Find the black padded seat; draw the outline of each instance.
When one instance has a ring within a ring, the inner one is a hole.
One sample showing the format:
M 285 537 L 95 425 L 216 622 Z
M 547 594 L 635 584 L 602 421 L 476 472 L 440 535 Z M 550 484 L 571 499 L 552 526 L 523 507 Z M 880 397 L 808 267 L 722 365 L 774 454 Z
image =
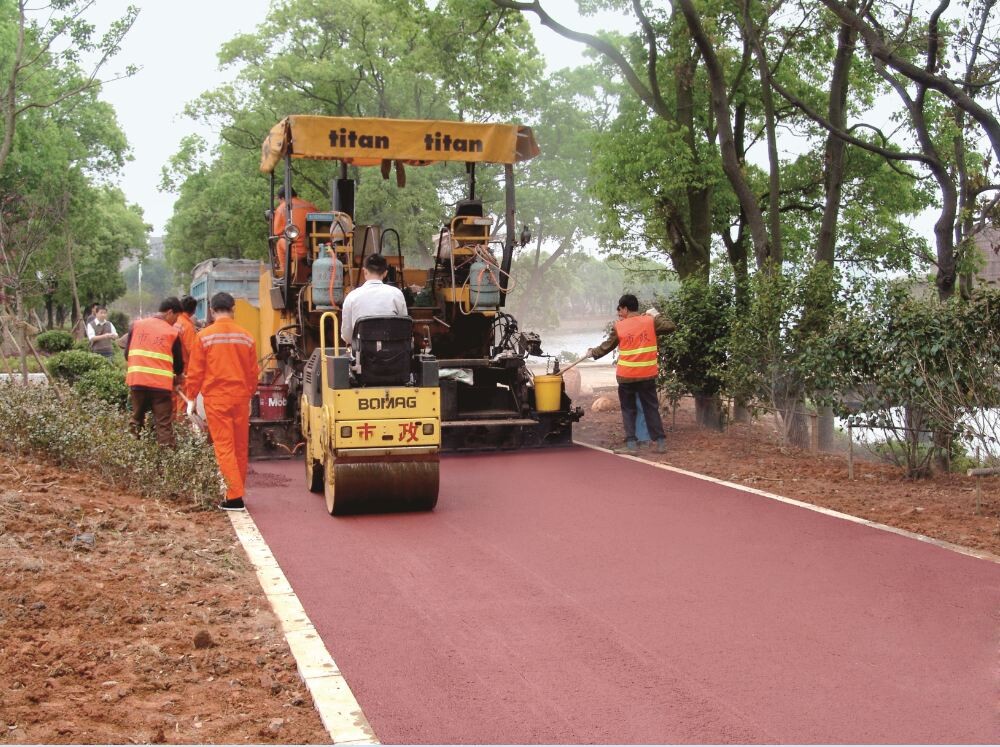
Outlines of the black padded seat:
M 413 345 L 413 322 L 409 316 L 380 316 L 360 318 L 355 324 L 352 344 L 356 360 L 358 381 L 363 386 L 396 386 L 408 384 L 412 367 Z

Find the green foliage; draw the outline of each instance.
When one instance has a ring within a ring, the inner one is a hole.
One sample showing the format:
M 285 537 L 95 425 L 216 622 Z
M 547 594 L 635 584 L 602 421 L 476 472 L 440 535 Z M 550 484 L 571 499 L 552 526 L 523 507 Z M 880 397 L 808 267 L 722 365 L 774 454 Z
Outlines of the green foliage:
M 677 326 L 676 331 L 659 339 L 660 388 L 675 394 L 681 389 L 695 395 L 714 395 L 722 389 L 720 374 L 726 358 L 725 342 L 729 332 L 732 289 L 726 284 L 718 282 L 708 283 L 698 277 L 685 279 L 673 295 L 659 302 L 660 311 L 667 314 Z
M 72 334 L 64 330 L 53 329 L 39 334 L 36 338 L 36 342 L 39 349 L 48 353 L 56 353 L 72 349 L 74 341 Z
M 187 107 L 188 115 L 222 133 L 217 146 L 194 136 L 185 140 L 164 172 L 163 187 L 180 193 L 166 233 L 167 262 L 180 276 L 187 276 L 198 261 L 215 256 L 264 259 L 267 251 L 268 182 L 259 172 L 260 145 L 272 125 L 282 116 L 299 113 L 400 118 L 507 121 L 519 117 L 543 71 L 526 19 L 502 12 L 487 0 L 446 0 L 432 4 L 419 0 L 279 0 L 255 32 L 239 35 L 222 46 L 220 63 L 241 68 L 235 84 L 207 92 Z M 427 260 L 432 235 L 450 213 L 467 180 L 463 169 L 452 166 L 406 168 L 406 188 L 398 189 L 393 180 L 384 181 L 377 169 L 349 169 L 349 176 L 358 180 L 357 222 L 393 228 L 399 232 L 405 256 Z M 329 180 L 337 172 L 329 163 L 297 161 L 294 180 L 298 193 L 318 206 L 330 205 Z M 492 213 L 503 215 L 503 190 L 497 184 L 502 169 L 481 168 L 477 173 L 477 190 Z
M 872 304 L 847 307 L 836 316 L 828 332 L 813 339 L 806 365 L 817 374 L 813 386 L 830 393 L 829 400 L 857 426 L 878 431 L 912 476 L 926 473 L 930 460 L 948 453 L 955 438 L 994 449 L 997 442 L 996 408 L 1000 407 L 1000 383 L 995 370 L 1000 351 L 1000 292 L 980 291 L 968 302 L 914 298 L 901 287 L 894 287 L 875 298 Z
M 119 336 L 124 334 L 128 331 L 131 321 L 129 315 L 120 310 L 113 310 L 108 312 L 108 319 L 115 328 Z
M 80 0 L 61 0 L 42 9 L 0 3 L 0 39 L 13 39 L 22 20 L 25 25 L 24 51 L 10 97 L 16 103 L 13 132 L 3 132 L 8 120 L 0 124 L 0 134 L 12 137 L 9 157 L 0 151 L 0 221 L 4 226 L 2 249 L 8 271 L 0 277 L 0 291 L 9 297 L 20 296 L 28 306 L 38 304 L 44 298 L 66 309 L 72 302 L 70 268 L 74 270 L 77 293 L 82 298 L 115 299 L 124 289 L 118 269 L 121 259 L 145 245 L 146 228 L 137 207 L 127 205 L 122 191 L 109 185 L 128 158 L 128 144 L 111 106 L 100 100 L 99 68 L 118 52 L 118 46 L 138 12 L 133 6 L 103 34 L 87 18 L 91 3 Z M 7 85 L 18 45 L 0 45 L 0 74 Z M 92 55 L 97 67 L 83 71 L 81 60 Z
M 16 378 L 21 372 L 21 359 L 17 356 L 9 356 L 5 358 L 5 362 L 0 362 L 0 372 L 6 375 L 9 369 L 13 371 Z M 29 373 L 42 373 L 41 369 L 33 356 L 29 354 L 26 359 L 27 367 Z
M 758 272 L 750 278 L 742 302 L 731 306 L 731 325 L 725 345 L 727 353 L 725 363 L 718 371 L 728 394 L 747 406 L 759 403 L 769 407 L 784 407 L 789 400 L 797 401 L 805 389 L 818 390 L 815 379 L 824 372 L 808 356 L 810 342 L 825 331 L 836 284 L 833 274 L 824 265 L 814 265 L 801 275 L 781 275 Z
M 178 429 L 178 447 L 173 450 L 159 448 L 148 428 L 140 440 L 129 435 L 127 414 L 117 406 L 98 398 L 90 398 L 57 384 L 60 398 L 47 386 L 29 386 L 0 382 L 0 448 L 12 453 L 41 457 L 57 465 L 73 467 L 88 471 L 117 488 L 151 498 L 176 500 L 205 507 L 213 505 L 224 494 L 224 484 L 218 472 L 212 449 L 205 439 L 187 429 Z
M 125 383 L 125 370 L 116 366 L 103 366 L 86 371 L 79 376 L 73 386 L 74 391 L 80 396 L 103 401 L 115 406 L 124 411 L 128 407 L 129 397 L 129 390 Z
M 71 385 L 76 383 L 87 372 L 103 369 L 113 369 L 113 364 L 101 355 L 80 350 L 69 350 L 52 355 L 46 363 L 48 372 L 53 378 Z

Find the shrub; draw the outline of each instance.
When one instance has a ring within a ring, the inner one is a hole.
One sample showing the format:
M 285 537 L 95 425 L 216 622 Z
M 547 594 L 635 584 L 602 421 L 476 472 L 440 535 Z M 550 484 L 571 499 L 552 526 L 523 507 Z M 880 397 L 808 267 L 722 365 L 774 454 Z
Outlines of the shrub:
M 118 335 L 121 336 L 127 332 L 131 321 L 129 315 L 122 311 L 118 310 L 108 312 L 108 319 L 113 325 Z
M 74 390 L 82 397 L 97 399 L 124 410 L 128 407 L 129 395 L 128 388 L 125 383 L 125 377 L 123 369 L 115 366 L 97 368 L 87 371 L 80 376 L 74 385 Z
M 88 338 L 83 338 L 83 339 L 75 341 L 72 349 L 85 352 L 91 352 L 90 344 Z
M 225 492 L 224 484 L 216 466 L 213 451 L 203 436 L 185 428 L 177 431 L 177 448 L 172 450 L 160 448 L 148 428 L 139 440 L 129 435 L 127 413 L 100 399 L 81 395 L 59 383 L 54 386 L 30 386 L 9 382 L 0 382 L 0 449 L 21 455 L 34 455 L 56 464 L 90 471 L 114 487 L 150 498 L 180 500 L 207 507 L 217 502 Z
M 19 356 L 7 356 L 4 361 L 0 361 L 0 373 L 6 375 L 9 368 L 17 377 L 21 372 L 21 361 Z M 41 373 L 41 370 L 34 356 L 29 354 L 26 358 L 27 366 L 29 373 Z
M 112 367 L 112 363 L 98 354 L 77 350 L 69 350 L 52 355 L 47 362 L 47 369 L 53 377 L 72 385 L 84 374 L 93 370 Z
M 64 330 L 55 329 L 43 332 L 37 335 L 36 340 L 37 346 L 43 351 L 51 354 L 69 350 L 73 348 L 74 339 L 71 333 Z

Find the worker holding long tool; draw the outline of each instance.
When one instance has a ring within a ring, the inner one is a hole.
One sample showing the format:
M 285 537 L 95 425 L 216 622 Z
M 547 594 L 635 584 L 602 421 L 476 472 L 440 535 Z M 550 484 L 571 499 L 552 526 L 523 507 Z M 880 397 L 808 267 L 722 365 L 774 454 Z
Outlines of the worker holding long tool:
M 584 357 L 599 359 L 617 347 L 619 355 L 616 373 L 625 437 L 625 448 L 615 449 L 616 453 L 634 454 L 638 452 L 636 437 L 637 399 L 641 406 L 651 439 L 655 440 L 658 453 L 666 453 L 665 433 L 660 415 L 656 386 L 658 372 L 657 335 L 673 332 L 677 327 L 669 318 L 650 309 L 644 314 L 638 313 L 638 301 L 635 295 L 625 294 L 619 299 L 617 308 L 618 318 L 609 337 L 597 347 L 589 349 Z
M 196 341 L 197 331 L 193 318 L 197 305 L 197 300 L 188 294 L 180 298 L 181 312 L 177 317 L 175 326 L 178 330 L 185 370 L 189 368 L 191 351 Z M 185 400 L 180 396 L 174 396 L 174 407 L 175 419 L 180 420 L 184 418 L 186 406 Z M 178 391 L 183 391 L 183 379 L 178 380 Z
M 245 510 L 244 495 L 248 468 L 250 401 L 256 389 L 259 372 L 256 344 L 251 334 L 233 320 L 235 301 L 230 294 L 221 291 L 212 297 L 210 306 L 215 321 L 199 333 L 193 348 L 185 385 L 189 414 L 193 413 L 195 400 L 200 392 L 203 398 L 207 423 L 219 467 L 227 485 L 226 498 L 218 507 L 224 510 L 237 511 Z

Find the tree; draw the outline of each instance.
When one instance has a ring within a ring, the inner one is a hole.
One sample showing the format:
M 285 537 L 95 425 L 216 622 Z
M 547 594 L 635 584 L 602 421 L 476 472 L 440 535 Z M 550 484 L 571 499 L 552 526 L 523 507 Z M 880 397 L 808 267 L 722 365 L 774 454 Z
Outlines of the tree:
M 3 172 L 13 147 L 16 128 L 20 119 L 30 110 L 45 110 L 84 94 L 99 89 L 102 83 L 99 76 L 111 58 L 119 52 L 121 42 L 132 26 L 139 9 L 130 5 L 123 16 L 111 24 L 106 32 L 98 38 L 94 26 L 87 21 L 86 14 L 96 0 L 56 0 L 46 7 L 32 8 L 26 0 L 17 0 L 14 9 L 6 4 L 0 8 L 0 33 L 13 44 L 3 46 L 9 52 L 0 55 L 0 71 L 3 88 L 0 104 L 0 123 L 4 131 L 0 143 L 0 172 Z M 52 77 L 52 65 L 62 63 L 66 69 L 78 70 L 78 63 L 85 53 L 97 58 L 87 73 Z M 42 92 L 33 82 L 41 76 L 56 84 Z M 124 73 L 110 78 L 115 80 L 135 74 L 137 68 L 129 67 Z
M 267 183 L 256 174 L 260 146 L 270 127 L 284 115 L 299 112 L 343 116 L 504 119 L 518 115 L 543 68 L 526 23 L 505 17 L 486 0 L 450 0 L 430 6 L 422 0 L 346 0 L 286 0 L 276 4 L 255 33 L 240 35 L 224 45 L 219 58 L 223 66 L 242 66 L 235 84 L 206 93 L 186 108 L 189 116 L 214 124 L 222 134 L 217 147 L 188 140 L 168 167 L 164 187 L 180 187 L 180 196 L 167 231 L 168 258 L 177 272 L 188 272 L 195 262 L 211 256 L 263 257 L 267 247 L 263 212 L 267 207 Z M 464 173 L 438 166 L 405 169 L 406 187 L 401 190 L 382 179 L 376 170 L 350 170 L 359 181 L 357 212 L 359 222 L 395 227 L 405 252 L 425 261 L 431 251 L 430 238 L 446 219 L 464 181 Z M 329 164 L 299 161 L 295 166 L 296 189 L 318 205 L 329 202 Z M 477 179 L 484 201 L 502 216 L 502 192 L 495 184 L 501 171 L 477 170 Z

